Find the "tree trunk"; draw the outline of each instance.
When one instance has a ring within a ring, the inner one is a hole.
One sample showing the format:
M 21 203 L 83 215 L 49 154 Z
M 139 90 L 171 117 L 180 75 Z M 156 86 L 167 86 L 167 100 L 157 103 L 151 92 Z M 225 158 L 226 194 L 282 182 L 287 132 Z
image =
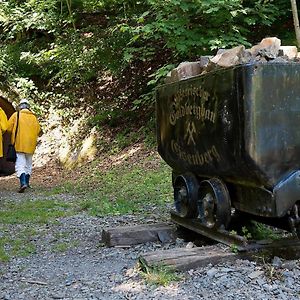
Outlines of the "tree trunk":
M 298 48 L 300 48 L 300 32 L 299 21 L 297 7 L 296 0 L 291 0 L 291 4 L 293 16 L 294 26 L 296 35 L 297 43 Z

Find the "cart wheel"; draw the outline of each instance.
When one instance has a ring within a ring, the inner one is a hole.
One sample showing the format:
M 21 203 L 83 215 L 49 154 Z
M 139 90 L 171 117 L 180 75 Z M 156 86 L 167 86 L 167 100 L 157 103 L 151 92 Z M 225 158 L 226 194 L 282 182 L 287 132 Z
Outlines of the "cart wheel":
M 187 174 L 177 176 L 174 182 L 174 201 L 176 210 L 181 217 L 186 218 L 194 218 L 198 217 L 197 204 L 199 185 L 197 178 L 191 173 L 185 173 Z
M 214 179 L 205 180 L 200 183 L 199 192 L 198 206 L 199 216 L 202 224 L 210 228 L 216 228 L 216 229 L 224 227 L 224 229 L 228 228 L 230 222 L 231 216 L 231 203 L 229 193 L 225 184 L 220 180 L 216 178 L 212 178 Z

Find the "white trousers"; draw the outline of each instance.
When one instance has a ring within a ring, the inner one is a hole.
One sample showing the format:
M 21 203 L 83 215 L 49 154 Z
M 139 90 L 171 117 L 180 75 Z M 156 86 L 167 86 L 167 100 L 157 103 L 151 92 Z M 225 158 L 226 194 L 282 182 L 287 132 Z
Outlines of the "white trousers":
M 23 173 L 31 175 L 32 171 L 32 160 L 33 154 L 29 154 L 25 153 L 17 152 L 17 159 L 15 165 L 15 169 L 17 177 L 21 177 L 19 176 Z

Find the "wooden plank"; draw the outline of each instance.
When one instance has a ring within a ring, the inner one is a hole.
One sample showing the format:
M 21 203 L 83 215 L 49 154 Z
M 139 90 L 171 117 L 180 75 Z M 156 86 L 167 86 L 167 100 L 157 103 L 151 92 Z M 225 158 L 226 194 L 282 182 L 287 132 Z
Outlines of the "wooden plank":
M 140 244 L 148 242 L 160 242 L 164 243 L 169 242 L 173 242 L 176 238 L 175 232 L 176 228 L 172 225 L 167 224 L 163 223 L 157 224 L 151 224 L 131 226 L 126 226 L 111 228 L 103 229 L 102 234 L 102 242 L 110 247 L 115 246 L 126 246 Z
M 300 240 L 296 237 L 287 237 L 289 238 L 285 238 L 278 240 L 276 240 L 271 243 L 264 245 L 263 244 L 262 250 L 269 253 L 272 256 L 276 256 L 280 257 L 284 259 L 291 260 L 299 259 L 300 257 Z
M 214 265 L 223 262 L 233 261 L 239 258 L 245 258 L 245 254 L 235 253 L 231 252 L 230 250 L 226 251 L 225 250 L 215 246 L 204 247 L 197 247 L 189 249 L 187 248 L 179 248 L 164 250 L 160 250 L 144 254 L 140 256 L 139 260 L 142 264 L 146 264 L 147 266 L 152 267 L 159 265 L 167 266 L 181 271 L 185 271 L 187 270 L 205 266 L 209 264 Z

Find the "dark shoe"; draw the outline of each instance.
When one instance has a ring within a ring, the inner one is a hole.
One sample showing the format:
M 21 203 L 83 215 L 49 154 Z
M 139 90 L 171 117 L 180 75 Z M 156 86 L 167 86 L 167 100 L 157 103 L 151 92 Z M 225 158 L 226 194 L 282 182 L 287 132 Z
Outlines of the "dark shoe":
M 27 185 L 23 185 L 23 187 L 22 185 L 18 191 L 19 193 L 23 193 L 27 187 Z
M 20 188 L 18 192 L 21 193 L 23 193 L 27 187 L 26 181 L 26 177 L 25 173 L 23 173 L 21 174 L 19 180 L 20 178 Z

